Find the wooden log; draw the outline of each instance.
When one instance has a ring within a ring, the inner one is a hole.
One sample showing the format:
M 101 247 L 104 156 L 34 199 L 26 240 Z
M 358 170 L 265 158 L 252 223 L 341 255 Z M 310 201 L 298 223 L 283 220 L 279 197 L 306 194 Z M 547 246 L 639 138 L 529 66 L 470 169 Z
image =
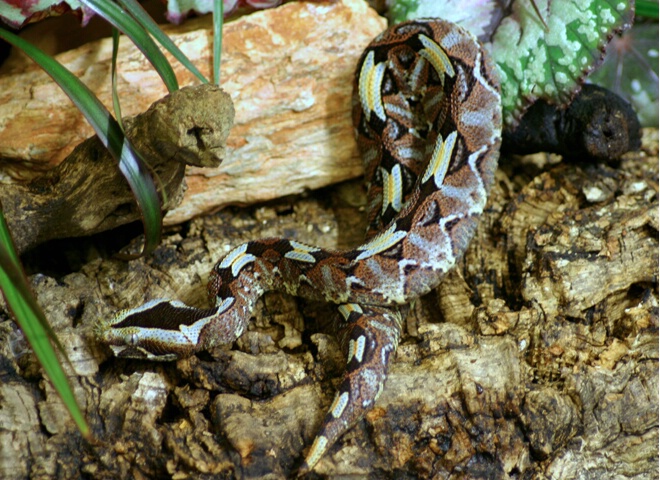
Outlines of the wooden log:
M 353 138 L 350 111 L 353 74 L 359 55 L 370 40 L 385 28 L 385 21 L 360 0 L 344 0 L 334 3 L 291 3 L 279 8 L 255 13 L 226 24 L 224 31 L 221 85 L 231 96 L 236 108 L 235 126 L 228 141 L 228 156 L 219 169 L 191 168 L 187 172 L 188 189 L 183 203 L 166 216 L 166 224 L 174 224 L 229 204 L 246 204 L 317 188 L 360 175 L 362 169 Z M 15 65 L 0 80 L 0 165 L 5 175 L 17 179 L 25 179 L 56 165 L 79 143 L 93 133 L 76 109 L 46 74 L 33 65 Z M 157 74 L 133 45 L 122 39 L 118 56 L 120 60 L 118 92 L 126 115 L 138 114 L 166 92 Z M 111 41 L 106 39 L 58 55 L 57 59 L 84 81 L 107 106 L 111 105 L 110 73 Z M 164 29 L 207 77 L 212 63 L 210 19 L 205 17 L 187 23 L 182 27 Z M 197 80 L 176 62 L 174 70 L 181 85 L 193 84 Z

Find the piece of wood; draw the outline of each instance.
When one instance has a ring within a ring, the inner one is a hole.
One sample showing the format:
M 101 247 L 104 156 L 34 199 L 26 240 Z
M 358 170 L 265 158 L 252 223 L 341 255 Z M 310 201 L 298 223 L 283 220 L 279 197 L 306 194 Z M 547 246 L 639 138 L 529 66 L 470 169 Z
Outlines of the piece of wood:
M 173 224 L 227 205 L 252 203 L 317 188 L 361 175 L 362 167 L 354 140 L 350 114 L 353 75 L 358 58 L 368 42 L 385 28 L 385 21 L 361 0 L 343 0 L 329 3 L 294 2 L 279 8 L 255 13 L 228 23 L 224 27 L 221 85 L 231 96 L 236 108 L 235 126 L 228 141 L 228 155 L 219 169 L 190 168 L 187 173 L 188 189 L 183 203 L 165 218 L 165 224 Z M 0 166 L 5 174 L 20 179 L 30 178 L 60 162 L 79 143 L 93 133 L 76 109 L 46 74 L 33 65 L 18 66 L 14 64 L 11 71 L 0 77 Z M 125 115 L 136 115 L 166 93 L 160 79 L 136 48 L 123 37 L 120 45 L 118 91 Z M 111 106 L 110 77 L 111 41 L 102 40 L 59 55 L 57 59 L 85 81 L 106 106 Z M 210 18 L 206 17 L 164 29 L 205 75 L 209 75 L 211 56 Z M 175 61 L 174 68 L 181 85 L 194 84 L 195 78 Z
M 592 474 L 602 478 L 653 478 L 657 473 L 658 411 L 658 216 L 657 130 L 654 146 L 645 141 L 646 154 L 629 154 L 618 166 L 548 165 L 541 167 L 504 158 L 475 239 L 460 263 L 434 293 L 416 302 L 383 393 L 373 410 L 335 444 L 314 470 L 318 475 L 427 478 L 572 478 Z M 74 273 L 55 278 L 35 274 L 31 284 L 72 361 L 65 368 L 91 424 L 95 442 L 83 442 L 12 321 L 0 321 L 0 478 L 193 478 L 285 478 L 293 476 L 329 406 L 345 362 L 334 339 L 322 331 L 334 313 L 333 307 L 306 304 L 280 294 L 266 294 L 257 306 L 248 331 L 235 343 L 172 364 L 117 360 L 94 337 L 94 324 L 118 310 L 157 297 L 171 297 L 199 306 L 206 305 L 205 285 L 211 266 L 234 246 L 257 237 L 282 236 L 330 248 L 344 248 L 362 236 L 365 224 L 356 222 L 364 203 L 355 200 L 358 182 L 261 207 L 231 208 L 172 229 L 152 257 L 130 262 L 96 259 Z
M 600 165 L 546 165 L 541 169 L 525 161 L 504 160 L 476 236 L 464 258 L 436 290 L 415 304 L 384 390 L 374 409 L 341 439 L 320 462 L 314 472 L 324 476 L 368 476 L 426 478 L 575 478 L 593 473 L 604 479 L 651 478 L 657 473 L 658 409 L 658 246 L 657 133 L 654 147 L 646 143 L 646 153 L 628 154 L 616 168 Z M 169 297 L 199 306 L 207 305 L 205 283 L 213 263 L 238 244 L 261 237 L 282 236 L 330 248 L 344 248 L 363 235 L 365 222 L 355 222 L 365 201 L 355 198 L 361 187 L 357 181 L 335 189 L 260 207 L 234 208 L 200 218 L 170 232 L 151 258 L 128 262 L 96 259 L 77 272 L 57 279 L 34 275 L 33 287 L 73 364 L 65 366 L 98 441 L 85 444 L 11 322 L 0 322 L 0 477 L 12 480 L 25 477 L 74 478 L 82 473 L 93 478 L 158 478 L 169 477 L 292 478 L 331 402 L 345 362 L 336 342 L 323 328 L 336 312 L 331 306 L 306 304 L 281 294 L 266 294 L 258 304 L 248 330 L 235 343 L 173 363 L 155 363 L 116 359 L 92 335 L 97 320 L 152 298 Z
M 85 236 L 111 229 L 140 219 L 140 213 L 135 203 L 134 196 L 116 161 L 95 135 L 77 146 L 62 163 L 29 182 L 4 184 L 0 190 L 0 202 L 16 248 L 19 253 L 49 240 Z M 204 84 L 179 89 L 157 101 L 145 112 L 134 117 L 124 119 L 125 134 L 145 163 L 145 170 L 156 177 L 155 185 L 165 209 L 178 205 L 181 201 L 185 187 L 183 180 L 186 164 L 218 165 L 226 154 L 226 142 L 234 117 L 233 105 L 228 94 L 216 85 Z

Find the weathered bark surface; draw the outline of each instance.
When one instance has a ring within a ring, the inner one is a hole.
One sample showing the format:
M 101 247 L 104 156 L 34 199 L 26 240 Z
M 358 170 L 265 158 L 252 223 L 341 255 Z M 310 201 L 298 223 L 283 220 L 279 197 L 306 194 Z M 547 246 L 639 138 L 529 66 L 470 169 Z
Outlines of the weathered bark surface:
M 108 230 L 140 219 L 140 213 L 135 203 L 135 197 L 115 160 L 96 135 L 81 143 L 61 164 L 29 182 L 3 184 L 0 189 L 0 202 L 16 247 L 19 253 L 48 240 L 84 236 Z M 163 209 L 172 208 L 180 203 L 185 189 L 184 176 L 186 164 L 218 166 L 226 154 L 226 142 L 234 117 L 233 105 L 228 94 L 215 85 L 198 85 L 178 90 L 154 103 L 146 112 L 124 121 L 126 136 L 145 161 L 145 173 L 154 176 Z
M 350 111 L 353 76 L 358 57 L 372 38 L 385 29 L 386 22 L 361 0 L 343 0 L 329 3 L 294 2 L 279 8 L 254 13 L 226 24 L 224 28 L 221 87 L 230 94 L 236 109 L 235 125 L 229 138 L 226 158 L 219 169 L 193 168 L 187 170 L 188 188 L 183 203 L 166 216 L 165 223 L 172 225 L 227 205 L 247 204 L 314 189 L 359 176 L 363 170 L 354 140 Z M 30 178 L 62 161 L 78 144 L 93 133 L 74 106 L 45 73 L 28 63 L 22 66 L 14 64 L 10 71 L 0 74 L 0 169 L 4 175 L 17 179 Z M 150 104 L 166 94 L 162 81 L 137 49 L 123 38 L 118 55 L 118 91 L 124 115 L 135 115 L 146 110 Z M 84 81 L 107 107 L 112 105 L 110 85 L 111 40 L 102 40 L 59 55 L 57 59 Z M 209 16 L 164 29 L 179 47 L 209 79 L 212 62 L 212 36 Z M 197 79 L 174 60 L 173 66 L 180 85 L 197 84 Z
M 434 293 L 416 302 L 384 391 L 375 408 L 335 445 L 314 471 L 323 475 L 435 478 L 657 478 L 658 418 L 658 181 L 657 134 L 653 146 L 645 139 L 646 153 L 629 154 L 618 166 L 562 164 L 537 166 L 525 160 L 503 159 L 492 196 L 477 235 L 461 263 Z M 117 360 L 93 338 L 96 319 L 150 298 L 169 297 L 204 306 L 205 284 L 211 265 L 233 246 L 253 238 L 280 235 L 323 246 L 343 248 L 360 240 L 364 224 L 360 222 L 361 190 L 357 181 L 315 194 L 248 209 L 230 209 L 171 231 L 152 258 L 125 263 L 114 260 L 94 260 L 80 271 L 58 279 L 34 275 L 33 286 L 71 359 L 70 377 L 97 439 L 93 444 L 83 442 L 11 321 L 0 322 L 0 478 L 161 478 L 169 476 L 203 478 L 280 478 L 292 476 L 331 402 L 344 361 L 335 341 L 322 330 L 334 313 L 330 306 L 306 304 L 281 294 L 265 295 L 248 330 L 236 343 L 171 364 Z
M 315 469 L 318 474 L 402 478 L 658 478 L 658 149 L 656 140 L 645 139 L 645 153 L 628 155 L 618 166 L 560 165 L 503 159 L 490 203 L 465 258 L 434 293 L 416 302 L 385 388 L 374 410 L 348 432 Z M 96 321 L 151 298 L 168 297 L 205 306 L 205 285 L 211 266 L 233 246 L 258 237 L 283 236 L 326 247 L 343 248 L 359 243 L 364 230 L 362 189 L 357 181 L 312 194 L 245 209 L 229 209 L 173 228 L 150 259 L 128 262 L 97 259 L 63 278 L 33 275 L 33 287 L 72 362 L 65 367 L 95 435 L 94 443 L 82 440 L 9 315 L 3 311 L 0 323 L 0 478 L 280 478 L 292 476 L 319 428 L 345 363 L 336 341 L 324 329 L 334 314 L 332 306 L 307 304 L 281 294 L 268 294 L 260 301 L 249 330 L 235 343 L 172 364 L 116 360 L 92 335 Z M 218 172 L 193 170 L 189 205 L 199 203 L 198 213 L 216 205 L 272 198 L 344 179 L 359 172 L 349 112 L 352 73 L 359 52 L 384 25 L 355 0 L 322 5 L 292 4 L 226 25 L 223 84 L 235 100 L 237 115 L 227 158 Z M 23 130 L 49 115 L 62 130 L 50 134 L 47 160 L 60 156 L 88 134 L 66 113 L 68 102 L 48 103 L 57 90 L 43 79 L 26 92 L 20 88 L 29 78 L 13 75 L 0 89 L 2 107 L 0 133 L 20 117 Z M 150 93 L 130 103 L 137 113 L 165 92 L 137 54 L 123 49 L 125 78 L 120 95 L 129 99 L 131 89 Z M 83 77 L 109 67 L 108 43 L 64 55 Z M 198 65 L 209 66 L 207 29 L 173 35 Z M 213 202 L 197 192 L 197 179 L 216 192 Z M 176 219 L 190 218 L 192 210 L 181 210 Z M 264 42 L 266 55 L 250 46 Z M 12 145 L 13 138 L 1 137 L 0 145 Z M 269 184 L 270 173 L 285 180 Z M 31 67 L 20 75 L 41 75 Z M 19 158 L 20 148 L 4 156 Z M 20 161 L 37 161 L 33 153 Z

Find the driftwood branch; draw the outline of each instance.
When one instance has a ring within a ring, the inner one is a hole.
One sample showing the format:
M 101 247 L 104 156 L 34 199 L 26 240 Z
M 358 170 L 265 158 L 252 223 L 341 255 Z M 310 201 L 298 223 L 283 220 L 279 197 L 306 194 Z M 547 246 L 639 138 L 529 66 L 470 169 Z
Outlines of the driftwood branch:
M 385 28 L 385 21 L 361 0 L 344 0 L 339 2 L 319 3 L 294 2 L 280 8 L 255 13 L 226 24 L 223 32 L 222 87 L 231 97 L 236 109 L 235 124 L 227 144 L 227 154 L 220 169 L 190 168 L 187 173 L 188 188 L 183 203 L 165 218 L 166 224 L 175 224 L 227 205 L 247 204 L 314 189 L 359 176 L 363 170 L 354 139 L 350 112 L 353 76 L 359 55 L 370 41 Z M 44 73 L 29 64 L 15 66 L 0 79 L 0 167 L 5 174 L 19 180 L 30 178 L 62 161 L 75 146 L 93 133 L 75 108 Z M 134 46 L 123 39 L 118 53 L 120 78 L 118 91 L 126 115 L 137 115 L 166 93 L 160 79 Z M 59 55 L 57 59 L 84 80 L 107 106 L 111 106 L 110 76 L 111 40 L 102 40 Z M 171 38 L 208 78 L 212 61 L 211 20 L 207 17 L 188 22 L 182 27 L 165 29 Z M 180 85 L 196 84 L 198 80 L 173 60 Z
M 134 197 L 126 181 L 119 171 L 116 162 L 95 135 L 81 144 L 59 165 L 27 183 L 10 183 L 0 187 L 0 200 L 17 248 L 20 252 L 51 239 L 89 235 L 140 219 L 139 212 L 135 206 Z M 134 118 L 125 120 L 126 135 L 141 154 L 162 189 L 160 193 L 167 200 L 163 209 L 173 208 L 180 202 L 184 191 L 183 179 L 186 163 L 208 166 L 217 166 L 225 156 L 225 143 L 232 125 L 234 111 L 229 95 L 216 86 L 205 85 L 179 90 L 153 104 L 150 109 Z

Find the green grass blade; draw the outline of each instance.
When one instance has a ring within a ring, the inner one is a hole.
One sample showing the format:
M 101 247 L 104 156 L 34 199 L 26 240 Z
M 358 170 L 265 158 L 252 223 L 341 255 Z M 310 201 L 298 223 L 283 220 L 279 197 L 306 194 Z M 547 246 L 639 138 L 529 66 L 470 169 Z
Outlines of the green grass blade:
M 54 349 L 49 339 L 53 341 L 66 359 L 66 354 L 40 308 L 34 298 L 20 266 L 0 204 L 0 286 L 7 305 L 22 330 L 44 370 L 75 422 L 79 430 L 84 436 L 89 437 L 89 428 Z
M 658 19 L 659 17 L 659 10 L 658 1 L 648 0 L 637 0 L 635 4 L 635 15 L 640 17 L 644 17 Z
M 137 21 L 117 5 L 113 2 L 105 0 L 80 0 L 83 4 L 91 9 L 115 27 L 127 35 L 135 45 L 139 48 L 161 77 L 169 92 L 174 91 L 178 89 L 178 82 L 170 64 L 153 40 Z
M 213 28 L 214 26 L 213 34 L 213 75 L 215 85 L 220 85 L 221 49 L 222 51 L 222 34 L 224 18 L 224 2 L 220 1 L 214 2 L 213 17 Z
M 199 79 L 203 83 L 209 83 L 206 78 L 164 32 L 160 28 L 139 3 L 134 0 L 119 0 L 119 2 L 165 49 L 185 67 Z
M 125 131 L 124 129 L 119 98 L 117 92 L 117 58 L 119 43 L 119 31 L 113 27 L 112 32 L 113 48 L 111 66 L 111 74 L 112 94 L 113 108 L 115 116 L 123 132 Z
M 94 129 L 100 140 L 115 158 L 119 159 L 119 168 L 127 180 L 134 194 L 141 213 L 145 230 L 145 245 L 142 253 L 150 253 L 159 244 L 162 227 L 162 222 L 159 198 L 153 181 L 144 165 L 125 137 L 119 125 L 106 108 L 80 80 L 55 60 L 21 38 L 5 30 L 0 29 L 0 37 L 19 48 L 43 68 L 58 84 L 80 110 Z

